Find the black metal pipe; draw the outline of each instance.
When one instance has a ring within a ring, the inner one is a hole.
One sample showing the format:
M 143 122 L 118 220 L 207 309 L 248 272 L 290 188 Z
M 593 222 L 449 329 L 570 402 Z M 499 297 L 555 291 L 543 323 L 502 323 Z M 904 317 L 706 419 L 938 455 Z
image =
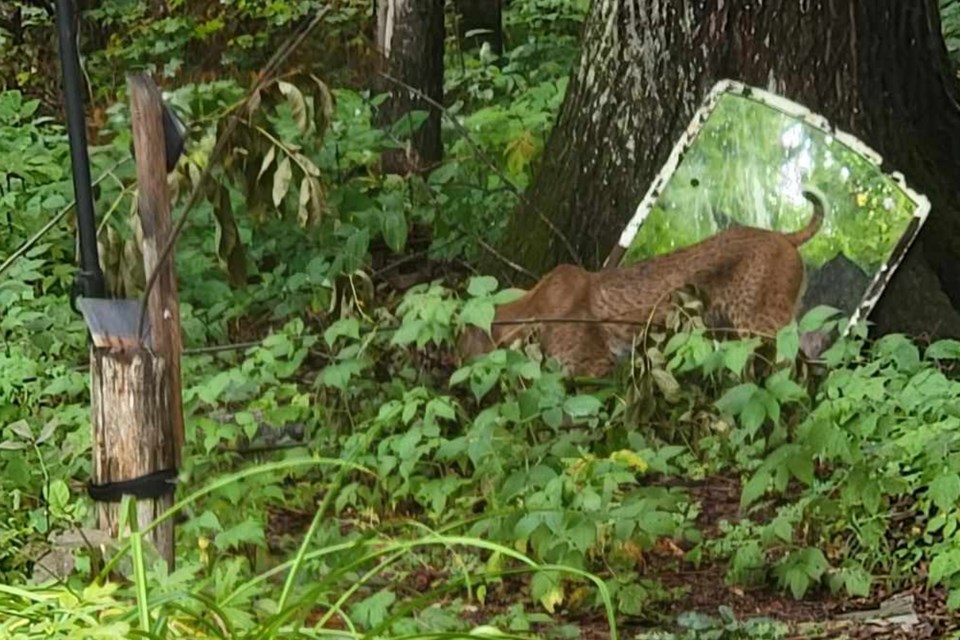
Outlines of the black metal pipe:
M 59 48 L 71 159 L 74 190 L 76 198 L 77 225 L 79 234 L 80 270 L 77 280 L 79 291 L 84 297 L 97 298 L 105 297 L 104 277 L 99 263 L 96 233 L 96 224 L 92 193 L 92 185 L 86 136 L 81 74 L 76 43 L 75 14 L 72 0 L 57 0 L 56 6 Z

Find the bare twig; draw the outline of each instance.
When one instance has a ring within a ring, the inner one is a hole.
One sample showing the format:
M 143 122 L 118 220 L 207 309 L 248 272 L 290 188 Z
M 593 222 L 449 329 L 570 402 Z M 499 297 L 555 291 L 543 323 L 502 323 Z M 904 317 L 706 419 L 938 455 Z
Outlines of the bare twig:
M 526 276 L 534 281 L 538 281 L 540 277 L 516 262 L 510 260 L 499 252 L 485 241 L 477 237 L 476 240 L 481 247 L 496 258 L 519 273 Z

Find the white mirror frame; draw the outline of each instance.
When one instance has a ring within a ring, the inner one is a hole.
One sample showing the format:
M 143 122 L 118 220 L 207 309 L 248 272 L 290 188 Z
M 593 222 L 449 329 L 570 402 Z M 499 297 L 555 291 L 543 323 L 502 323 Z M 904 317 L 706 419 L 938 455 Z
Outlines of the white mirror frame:
M 908 187 L 903 175 L 898 172 L 885 173 L 882 168 L 882 157 L 859 139 L 834 127 L 823 117 L 813 112 L 806 107 L 776 94 L 727 79 L 715 84 L 695 114 L 687 128 L 673 148 L 668 158 L 638 206 L 634 215 L 624 228 L 617 245 L 604 264 L 604 268 L 619 266 L 620 262 L 679 165 L 684 154 L 694 142 L 721 97 L 726 93 L 749 99 L 797 119 L 833 138 L 841 144 L 870 161 L 881 173 L 894 182 L 916 207 L 915 213 L 889 258 L 884 262 L 865 291 L 860 303 L 841 334 L 845 336 L 855 324 L 869 315 L 924 224 L 930 211 L 929 199 Z

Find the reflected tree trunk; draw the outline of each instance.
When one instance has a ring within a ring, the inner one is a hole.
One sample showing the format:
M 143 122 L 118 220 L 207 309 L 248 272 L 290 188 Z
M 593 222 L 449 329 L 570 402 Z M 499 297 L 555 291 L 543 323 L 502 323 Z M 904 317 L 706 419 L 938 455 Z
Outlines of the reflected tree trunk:
M 444 16 L 443 0 L 377 0 L 377 41 L 381 59 L 381 72 L 425 94 L 438 103 L 442 103 L 443 95 Z M 376 83 L 378 91 L 389 93 L 387 100 L 378 107 L 377 124 L 382 127 L 389 127 L 412 110 L 429 111 L 428 120 L 416 131 L 406 149 L 392 150 L 382 155 L 383 172 L 404 174 L 430 167 L 443 158 L 440 131 L 441 113 L 413 92 L 396 83 L 379 77 Z
M 957 88 L 940 31 L 938 6 L 936 0 L 875 0 L 854 3 L 835 0 L 785 0 L 708 2 L 633 0 L 594 0 L 585 28 L 581 56 L 528 200 L 513 213 L 503 244 L 504 252 L 526 267 L 540 273 L 559 262 L 572 262 L 571 250 L 585 266 L 597 268 L 612 249 L 621 230 L 709 89 L 720 79 L 729 78 L 773 91 L 803 104 L 868 143 L 884 157 L 884 170 L 903 172 L 911 186 L 930 198 L 933 208 L 929 220 L 873 316 L 880 330 L 937 335 L 960 335 L 960 271 L 955 265 L 960 256 L 960 111 Z

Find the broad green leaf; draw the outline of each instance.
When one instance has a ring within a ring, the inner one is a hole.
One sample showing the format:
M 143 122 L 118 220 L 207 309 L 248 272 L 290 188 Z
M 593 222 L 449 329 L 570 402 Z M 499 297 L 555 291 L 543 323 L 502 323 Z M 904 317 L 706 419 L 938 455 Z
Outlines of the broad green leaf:
M 29 441 L 33 441 L 33 434 L 28 422 L 25 420 L 19 420 L 6 426 L 6 429 L 23 439 Z
M 449 385 L 452 387 L 462 383 L 467 380 L 470 376 L 472 369 L 471 367 L 462 367 L 454 372 L 451 376 L 449 380 Z
M 380 219 L 381 223 L 381 229 L 384 240 L 390 249 L 396 253 L 402 252 L 406 244 L 408 235 L 408 226 L 402 208 L 386 208 L 381 213 Z
M 798 384 L 790 379 L 790 370 L 784 369 L 773 374 L 765 381 L 764 386 L 776 400 L 782 404 L 803 399 L 807 397 L 806 391 Z
M 744 340 L 740 341 L 729 342 L 725 345 L 724 358 L 724 365 L 732 372 L 738 376 L 742 375 L 743 370 L 747 362 L 759 344 L 757 340 Z
M 955 360 L 960 359 L 960 340 L 945 339 L 933 343 L 926 349 L 925 356 L 927 359 L 950 360 Z
M 392 344 L 401 346 L 410 344 L 417 341 L 427 324 L 424 320 L 416 318 L 412 319 L 408 317 L 404 321 L 394 335 L 391 341 Z
M 753 383 L 743 383 L 730 389 L 715 403 L 717 408 L 721 411 L 733 415 L 739 415 L 747 405 L 758 389 L 757 385 Z
M 806 333 L 822 329 L 827 322 L 841 313 L 839 309 L 824 305 L 820 305 L 810 310 L 804 315 L 799 324 L 799 332 Z
M 531 595 L 535 600 L 539 601 L 546 610 L 552 614 L 557 606 L 563 602 L 564 597 L 564 593 L 559 575 L 555 572 L 551 571 L 540 571 L 533 576 L 531 583 Z
M 784 582 L 789 589 L 796 600 L 801 600 L 811 585 L 811 580 L 804 568 L 795 565 L 786 570 L 786 574 L 784 578 Z
M 742 426 L 751 436 L 755 435 L 766 419 L 767 413 L 765 403 L 760 391 L 753 394 L 744 407 L 739 416 L 740 422 Z
M 747 483 L 743 486 L 741 496 L 741 507 L 747 507 L 765 494 L 770 483 L 771 477 L 769 470 L 761 469 L 756 472 Z
M 951 511 L 955 509 L 960 498 L 960 475 L 953 473 L 946 473 L 940 475 L 930 483 L 927 494 L 940 511 Z
M 930 585 L 945 583 L 950 579 L 960 573 L 960 549 L 952 549 L 935 555 L 930 564 L 928 579 Z
M 847 594 L 853 597 L 867 597 L 870 593 L 872 578 L 868 572 L 858 565 L 858 566 L 847 568 L 843 570 L 843 581 Z
M 498 283 L 497 279 L 491 276 L 476 276 L 470 278 L 467 291 L 470 296 L 477 297 L 491 294 L 497 289 Z
M 260 523 L 248 517 L 246 520 L 220 533 L 215 537 L 214 541 L 217 548 L 223 550 L 234 548 L 244 544 L 253 544 L 261 547 L 265 542 L 264 526 Z
M 465 304 L 461 313 L 461 321 L 465 324 L 476 326 L 488 333 L 491 329 L 491 325 L 495 317 L 495 309 L 494 305 L 483 300 L 471 299 Z
M 324 339 L 328 346 L 332 347 L 338 338 L 343 336 L 355 339 L 359 339 L 359 323 L 357 319 L 352 317 L 341 318 L 328 327 L 324 333 Z
M 384 589 L 362 600 L 351 607 L 351 618 L 363 627 L 368 629 L 376 627 L 382 623 L 387 617 L 390 608 L 396 600 L 396 596 L 392 591 Z
M 579 395 L 565 399 L 563 406 L 564 411 L 572 417 L 577 418 L 595 416 L 602 405 L 600 401 L 595 397 L 591 395 Z
M 780 330 L 777 335 L 777 361 L 794 361 L 799 353 L 799 331 L 796 323 L 791 323 Z

